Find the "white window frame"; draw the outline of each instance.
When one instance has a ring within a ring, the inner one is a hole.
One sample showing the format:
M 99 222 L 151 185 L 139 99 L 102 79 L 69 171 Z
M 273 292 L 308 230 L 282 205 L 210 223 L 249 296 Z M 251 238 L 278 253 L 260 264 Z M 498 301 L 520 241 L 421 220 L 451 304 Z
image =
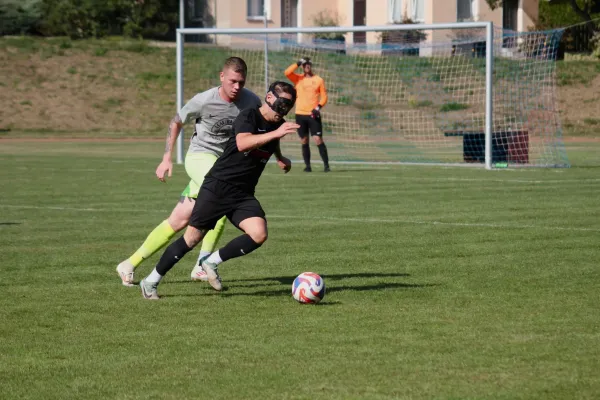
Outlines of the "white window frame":
M 388 0 L 388 23 L 392 23 L 402 21 L 403 17 L 402 12 L 403 12 L 402 7 L 402 0 Z M 395 12 L 398 12 L 398 15 L 395 15 Z
M 517 19 L 517 28 L 519 32 L 523 32 L 527 30 L 527 28 L 524 23 L 524 18 L 525 16 L 523 8 L 523 0 L 519 0 L 518 4 Z
M 254 2 L 256 1 L 260 2 L 260 0 L 246 0 L 246 19 L 249 21 L 264 21 L 265 18 L 264 15 L 249 15 L 250 9 L 248 6 L 250 2 Z M 263 4 L 265 9 L 266 9 L 266 16 L 269 21 L 271 18 L 271 0 L 263 0 Z

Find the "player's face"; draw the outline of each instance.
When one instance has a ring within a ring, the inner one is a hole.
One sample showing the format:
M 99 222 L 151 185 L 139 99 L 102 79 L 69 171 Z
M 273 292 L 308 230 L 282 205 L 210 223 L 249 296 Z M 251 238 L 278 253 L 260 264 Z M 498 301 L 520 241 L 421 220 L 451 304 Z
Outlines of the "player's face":
M 220 74 L 221 85 L 225 94 L 231 101 L 235 101 L 239 96 L 245 84 L 245 76 L 229 68 L 224 69 Z
M 311 64 L 308 63 L 303 65 L 303 72 L 306 74 L 310 74 L 312 72 L 312 68 Z
M 282 120 L 285 115 L 277 112 L 271 108 L 270 110 L 271 116 L 271 121 L 276 122 L 278 122 Z M 266 99 L 268 103 L 272 106 L 277 100 L 276 96 L 269 92 Z M 292 99 L 292 95 L 284 92 L 279 94 L 279 98 L 287 99 L 291 101 Z

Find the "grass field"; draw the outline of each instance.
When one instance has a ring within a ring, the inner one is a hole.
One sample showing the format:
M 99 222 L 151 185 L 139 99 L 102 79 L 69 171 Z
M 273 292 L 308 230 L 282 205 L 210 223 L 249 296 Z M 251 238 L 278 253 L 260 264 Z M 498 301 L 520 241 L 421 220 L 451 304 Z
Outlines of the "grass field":
M 122 287 L 114 269 L 169 212 L 187 180 L 181 165 L 167 184 L 160 184 L 153 175 L 163 142 L 31 142 L 0 140 L 0 273 L 0 399 L 130 399 L 135 398 L 188 399 L 594 399 L 600 392 L 600 273 L 598 269 L 600 228 L 599 185 L 597 147 L 582 146 L 571 158 L 588 161 L 572 168 L 486 171 L 472 168 L 335 166 L 332 174 L 303 174 L 299 165 L 287 176 L 269 165 L 256 192 L 268 215 L 271 238 L 259 251 L 221 266 L 226 292 L 215 293 L 205 284 L 188 281 L 195 251 L 178 265 L 160 286 L 161 302 L 144 302 L 137 288 Z M 316 271 L 324 277 L 329 292 L 320 306 L 301 306 L 289 294 L 293 278 L 302 271 Z M 158 254 L 139 268 L 138 277 L 149 272 L 157 261 Z M 238 233 L 228 224 L 222 244 Z

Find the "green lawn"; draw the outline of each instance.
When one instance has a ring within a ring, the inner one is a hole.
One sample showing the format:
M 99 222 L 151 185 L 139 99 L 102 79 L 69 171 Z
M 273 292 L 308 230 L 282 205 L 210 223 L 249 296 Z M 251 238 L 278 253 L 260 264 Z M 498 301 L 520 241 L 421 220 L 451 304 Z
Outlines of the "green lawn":
M 392 399 L 594 399 L 600 392 L 600 274 L 599 270 L 600 206 L 599 149 L 581 144 L 571 157 L 573 168 L 486 171 L 482 169 L 406 166 L 334 166 L 332 174 L 303 174 L 298 163 L 288 176 L 268 165 L 257 192 L 269 218 L 270 240 L 252 255 L 223 264 L 221 272 L 226 292 L 215 293 L 205 284 L 188 281 L 195 251 L 174 268 L 159 289 L 162 301 L 144 302 L 138 289 L 122 287 L 114 270 L 167 215 L 187 181 L 183 167 L 177 166 L 172 179 L 165 185 L 153 178 L 163 142 L 0 142 L 0 399 Z M 291 298 L 291 280 L 303 270 L 321 273 L 329 291 L 318 306 L 299 305 Z M 152 270 L 159 253 L 139 268 L 138 278 Z M 228 223 L 222 244 L 238 234 Z

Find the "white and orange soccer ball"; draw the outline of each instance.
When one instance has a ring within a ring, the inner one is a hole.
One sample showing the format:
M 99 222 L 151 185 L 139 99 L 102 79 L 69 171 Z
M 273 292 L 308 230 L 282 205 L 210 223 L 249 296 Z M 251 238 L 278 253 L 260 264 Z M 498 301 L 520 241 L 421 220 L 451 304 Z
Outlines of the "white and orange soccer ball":
M 315 304 L 321 301 L 325 294 L 325 285 L 323 279 L 318 274 L 311 272 L 304 272 L 296 277 L 292 286 L 292 294 L 294 299 L 303 304 Z

